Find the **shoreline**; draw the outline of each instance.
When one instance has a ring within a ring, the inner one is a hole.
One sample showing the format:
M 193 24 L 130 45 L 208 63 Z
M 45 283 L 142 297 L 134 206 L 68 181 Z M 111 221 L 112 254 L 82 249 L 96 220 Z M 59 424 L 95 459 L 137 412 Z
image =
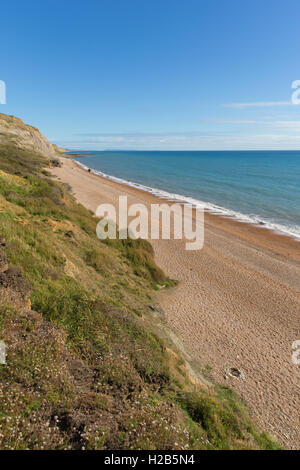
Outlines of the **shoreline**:
M 257 224 L 226 215 L 226 214 L 212 212 L 204 208 L 205 218 L 211 220 L 222 227 L 222 229 L 229 230 L 234 227 L 236 236 L 238 231 L 241 238 L 246 228 L 247 231 L 247 236 L 252 233 L 254 236 L 260 233 L 262 241 L 270 235 L 275 245 L 284 240 L 291 242 L 296 250 L 299 249 L 299 256 L 294 257 L 298 261 L 300 261 L 300 238 L 299 240 L 293 235 L 275 230 L 264 225 Z M 145 185 L 124 180 L 120 178 L 109 175 L 97 170 L 94 170 L 75 160 L 73 154 L 70 159 L 72 161 L 84 172 L 99 178 L 113 183 L 120 186 L 120 190 L 123 187 L 130 188 L 134 191 L 141 192 L 153 198 L 153 203 L 160 201 L 163 203 L 172 203 L 176 202 L 180 204 L 186 203 L 185 196 L 182 196 L 182 199 L 171 199 L 172 194 L 165 192 L 166 198 L 161 195 L 163 191 L 155 192 L 155 188 L 146 187 Z M 263 232 L 267 236 L 263 238 Z
M 208 366 L 211 370 L 211 377 L 219 383 L 234 389 L 248 404 L 257 423 L 276 437 L 286 448 L 299 449 L 300 368 L 291 362 L 291 344 L 300 337 L 300 257 L 299 242 L 289 237 L 249 224 L 205 212 L 205 246 L 200 252 L 187 252 L 184 248 L 185 240 L 152 240 L 157 264 L 171 277 L 180 281 L 178 287 L 170 292 L 160 292 L 158 296 L 168 325 L 182 341 L 189 355 L 204 367 Z M 117 205 L 119 194 L 127 195 L 129 204 L 139 202 L 148 205 L 158 201 L 158 197 L 140 190 L 102 177 L 85 170 L 74 160 L 61 157 L 62 168 L 53 168 L 51 173 L 70 185 L 77 200 L 94 212 L 98 205 L 105 202 Z M 235 367 L 243 372 L 245 379 L 236 379 L 225 375 L 228 367 Z
M 164 190 L 151 187 L 138 183 L 110 175 L 98 170 L 88 167 L 82 163 L 75 160 L 75 158 L 84 158 L 92 155 L 70 154 L 70 158 L 78 165 L 85 170 L 106 179 L 123 185 L 128 186 L 153 195 L 166 202 L 170 202 L 183 204 L 185 203 L 190 204 L 196 208 L 203 209 L 205 213 L 214 215 L 239 222 L 251 225 L 262 229 L 269 230 L 274 233 L 282 236 L 286 236 L 299 242 L 300 242 L 300 233 L 294 232 L 295 228 L 276 223 L 266 220 L 257 216 L 252 216 L 242 213 L 208 202 L 201 201 L 189 196 L 169 192 Z

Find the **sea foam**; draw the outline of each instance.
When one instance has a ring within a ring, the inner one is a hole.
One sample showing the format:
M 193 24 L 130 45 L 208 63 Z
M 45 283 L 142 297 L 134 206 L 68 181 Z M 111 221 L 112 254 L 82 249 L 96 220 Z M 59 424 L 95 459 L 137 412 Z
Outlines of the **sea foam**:
M 90 168 L 78 161 L 74 160 L 81 167 L 85 170 L 109 180 L 135 188 L 171 202 L 185 203 L 191 205 L 195 208 L 201 209 L 212 214 L 218 215 L 242 222 L 254 225 L 258 227 L 270 230 L 278 234 L 282 234 L 293 238 L 298 241 L 300 241 L 300 227 L 294 225 L 294 227 L 276 223 L 261 217 L 255 215 L 245 214 L 208 202 L 199 200 L 188 196 L 169 192 L 130 181 L 110 175 L 100 171 Z

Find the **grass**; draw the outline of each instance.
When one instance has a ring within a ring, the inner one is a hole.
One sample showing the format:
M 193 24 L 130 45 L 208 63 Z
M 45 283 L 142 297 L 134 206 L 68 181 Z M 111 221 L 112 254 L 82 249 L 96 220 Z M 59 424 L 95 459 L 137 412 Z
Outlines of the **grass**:
M 100 241 L 96 236 L 96 220 L 90 212 L 76 202 L 66 187 L 50 178 L 47 169 L 49 162 L 39 155 L 19 150 L 10 145 L 0 148 L 0 237 L 6 241 L 5 254 L 10 266 L 20 267 L 24 280 L 31 285 L 30 297 L 32 310 L 27 310 L 19 293 L 10 292 L 6 299 L 0 301 L 0 337 L 7 343 L 7 365 L 0 366 L 0 448 L 5 449 L 117 449 L 276 449 L 280 447 L 267 434 L 259 432 L 251 422 L 246 407 L 230 390 L 215 386 L 208 390 L 192 384 L 185 370 L 184 361 L 168 351 L 164 343 L 151 328 L 151 306 L 155 298 L 155 290 L 162 286 L 169 287 L 175 285 L 154 262 L 152 245 L 142 240 L 112 240 Z

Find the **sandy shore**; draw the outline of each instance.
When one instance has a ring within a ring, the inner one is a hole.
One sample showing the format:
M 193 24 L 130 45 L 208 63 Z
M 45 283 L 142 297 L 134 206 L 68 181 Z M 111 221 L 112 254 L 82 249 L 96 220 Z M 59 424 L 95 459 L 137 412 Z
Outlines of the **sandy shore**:
M 212 375 L 218 382 L 234 388 L 250 406 L 254 417 L 261 428 L 270 432 L 287 448 L 300 449 L 300 366 L 292 363 L 292 343 L 300 337 L 300 243 L 287 237 L 278 235 L 264 229 L 205 213 L 205 245 L 201 251 L 185 251 L 185 240 L 162 240 L 153 242 L 157 264 L 171 277 L 179 280 L 181 284 L 171 293 L 160 293 L 160 300 L 170 327 L 180 336 L 188 352 L 203 366 L 210 366 Z M 60 180 L 69 184 L 78 201 L 94 212 L 103 201 L 117 205 L 119 195 L 128 195 L 128 204 L 140 202 L 148 206 L 158 200 L 154 196 L 134 188 L 116 183 L 87 172 L 70 160 L 61 158 L 64 167 L 51 170 Z M 232 366 L 242 371 L 246 378 L 229 378 L 224 371 Z

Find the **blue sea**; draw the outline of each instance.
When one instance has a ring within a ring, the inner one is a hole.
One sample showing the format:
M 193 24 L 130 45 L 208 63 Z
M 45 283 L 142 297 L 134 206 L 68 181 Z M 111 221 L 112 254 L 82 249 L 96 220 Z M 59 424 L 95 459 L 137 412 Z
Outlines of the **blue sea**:
M 80 155 L 87 153 L 83 158 L 74 159 L 86 168 L 90 168 L 101 175 L 139 188 L 171 200 L 186 201 L 211 212 L 248 222 L 279 232 L 290 235 L 300 241 L 300 151 L 100 151 L 90 152 L 79 151 Z

